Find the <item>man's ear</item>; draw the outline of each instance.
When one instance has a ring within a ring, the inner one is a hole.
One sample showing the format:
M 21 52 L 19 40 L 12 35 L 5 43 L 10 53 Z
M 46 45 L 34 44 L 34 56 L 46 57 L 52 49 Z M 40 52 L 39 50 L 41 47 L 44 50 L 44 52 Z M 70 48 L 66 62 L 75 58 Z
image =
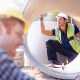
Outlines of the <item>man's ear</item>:
M 5 34 L 6 33 L 6 29 L 3 23 L 1 21 L 0 24 L 0 34 Z

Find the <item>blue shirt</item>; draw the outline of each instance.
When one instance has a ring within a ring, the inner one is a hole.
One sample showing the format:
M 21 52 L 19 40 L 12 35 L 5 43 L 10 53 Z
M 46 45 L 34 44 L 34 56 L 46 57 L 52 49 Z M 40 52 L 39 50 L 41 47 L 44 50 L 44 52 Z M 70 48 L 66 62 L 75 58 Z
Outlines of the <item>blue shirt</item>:
M 15 64 L 12 60 L 7 54 L 4 50 L 0 49 L 0 80 L 33 80 L 35 79 L 29 76 L 30 75 L 25 74 L 22 72 L 21 71 Z
M 70 46 L 69 39 L 67 37 L 67 33 L 65 33 L 61 31 L 61 39 L 63 48 L 70 50 L 72 49 L 71 44 Z M 75 31 L 74 35 L 75 34 L 79 32 L 79 30 L 76 25 L 74 25 Z
M 63 47 L 63 48 L 67 49 L 71 49 L 71 44 L 70 46 L 69 41 L 67 37 L 67 34 L 61 31 L 61 42 L 63 43 L 61 43 Z

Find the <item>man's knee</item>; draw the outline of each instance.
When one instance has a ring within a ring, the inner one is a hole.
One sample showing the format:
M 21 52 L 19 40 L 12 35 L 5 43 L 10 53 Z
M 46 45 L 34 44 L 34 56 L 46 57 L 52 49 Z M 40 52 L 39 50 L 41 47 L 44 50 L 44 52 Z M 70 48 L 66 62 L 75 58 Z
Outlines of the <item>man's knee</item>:
M 55 40 L 48 40 L 46 43 L 47 46 L 53 46 L 58 44 L 59 42 Z
M 46 45 L 51 45 L 53 42 L 53 40 L 48 40 L 46 43 Z

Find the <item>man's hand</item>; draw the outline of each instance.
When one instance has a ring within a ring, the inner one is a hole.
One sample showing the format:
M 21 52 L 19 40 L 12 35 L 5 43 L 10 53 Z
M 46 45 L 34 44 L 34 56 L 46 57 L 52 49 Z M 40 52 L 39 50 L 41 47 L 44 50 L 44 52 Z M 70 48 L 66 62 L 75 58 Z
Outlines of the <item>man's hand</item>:
M 49 30 L 46 30 L 45 27 L 43 20 L 46 15 L 47 14 L 42 14 L 44 15 L 40 15 L 40 19 L 41 27 L 41 32 L 46 35 L 49 36 L 53 36 L 53 32 Z
M 79 31 L 76 35 L 76 36 L 80 38 L 80 33 Z
M 74 36 L 79 42 L 80 40 L 80 32 L 78 33 Z

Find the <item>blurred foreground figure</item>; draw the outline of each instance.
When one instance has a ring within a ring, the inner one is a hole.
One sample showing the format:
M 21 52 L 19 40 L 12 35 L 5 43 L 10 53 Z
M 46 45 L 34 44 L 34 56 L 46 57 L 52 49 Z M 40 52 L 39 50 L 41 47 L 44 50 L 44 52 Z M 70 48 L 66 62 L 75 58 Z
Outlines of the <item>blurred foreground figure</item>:
M 33 80 L 35 79 L 29 76 L 30 75 L 25 74 L 22 72 L 21 71 L 16 65 L 13 61 L 13 57 L 15 57 L 16 53 L 16 48 L 17 48 L 22 44 L 23 40 L 24 28 L 26 24 L 26 23 L 21 14 L 15 11 L 13 14 L 13 12 L 9 12 L 8 10 L 8 13 L 0 14 L 0 80 Z

